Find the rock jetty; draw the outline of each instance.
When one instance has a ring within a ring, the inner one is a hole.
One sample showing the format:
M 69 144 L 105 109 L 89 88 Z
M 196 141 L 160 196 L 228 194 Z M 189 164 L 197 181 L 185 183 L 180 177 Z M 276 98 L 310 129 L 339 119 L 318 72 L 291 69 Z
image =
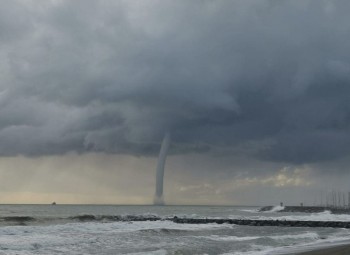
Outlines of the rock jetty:
M 120 221 L 126 222 L 143 221 L 171 221 L 175 223 L 184 224 L 230 224 L 252 226 L 263 226 L 286 227 L 317 227 L 346 228 L 350 228 L 350 222 L 328 221 L 301 221 L 279 220 L 266 220 L 244 219 L 213 218 L 197 218 L 177 217 L 177 216 L 165 218 L 158 217 L 152 216 L 129 216 L 125 217 L 115 216 L 105 216 L 93 217 L 89 215 L 82 215 L 77 218 L 73 218 L 80 221 Z
M 334 214 L 350 214 L 350 208 L 340 208 L 321 206 L 283 206 L 281 210 L 275 211 L 278 212 L 292 212 L 311 213 L 318 213 L 326 211 L 329 211 Z M 274 210 L 273 209 L 276 207 L 272 206 L 267 206 L 263 207 L 259 210 L 261 212 Z
M 263 220 L 241 219 L 214 219 L 200 218 L 196 219 L 190 218 L 179 218 L 175 217 L 173 218 L 169 218 L 166 220 L 170 220 L 176 223 L 189 224 L 206 224 L 210 223 L 223 224 L 234 224 L 238 225 L 257 226 L 266 226 L 287 227 L 317 227 L 346 228 L 350 228 L 350 222 L 326 221 L 300 221 L 278 220 Z

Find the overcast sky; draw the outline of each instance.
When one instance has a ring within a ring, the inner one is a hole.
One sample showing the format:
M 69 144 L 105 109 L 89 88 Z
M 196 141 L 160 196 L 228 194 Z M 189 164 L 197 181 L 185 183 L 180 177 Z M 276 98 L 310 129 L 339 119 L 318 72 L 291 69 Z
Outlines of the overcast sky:
M 350 191 L 350 96 L 350 2 L 346 0 L 281 1 L 277 0 L 192 1 L 178 0 L 113 1 L 81 0 L 3 0 L 0 4 L 0 203 L 48 203 L 55 200 L 59 203 L 151 203 L 154 193 L 155 171 L 160 143 L 166 131 L 172 134 L 172 142 L 165 172 L 165 199 L 170 204 L 274 204 L 284 201 L 288 203 L 320 203 L 328 191 L 335 189 L 345 192 Z

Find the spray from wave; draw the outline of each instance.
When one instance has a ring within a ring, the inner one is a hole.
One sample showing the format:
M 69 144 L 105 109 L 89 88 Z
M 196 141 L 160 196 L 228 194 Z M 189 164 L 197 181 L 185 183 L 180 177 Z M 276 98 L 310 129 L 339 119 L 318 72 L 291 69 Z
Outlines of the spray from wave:
M 283 206 L 277 205 L 279 206 L 275 206 L 270 209 L 271 210 L 265 211 L 263 211 L 269 213 L 273 212 L 277 212 L 281 211 L 285 209 L 285 207 Z

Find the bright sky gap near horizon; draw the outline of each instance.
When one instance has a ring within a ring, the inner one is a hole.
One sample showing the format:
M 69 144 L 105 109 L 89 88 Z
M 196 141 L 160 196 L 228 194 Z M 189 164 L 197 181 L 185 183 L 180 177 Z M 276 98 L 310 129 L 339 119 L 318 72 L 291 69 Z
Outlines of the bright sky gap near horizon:
M 346 193 L 350 191 L 350 26 L 350 2 L 346 0 L 327 0 L 280 1 L 276 0 L 192 1 L 148 0 L 144 1 L 60 0 L 3 0 L 0 7 L 0 203 L 52 203 L 151 204 L 153 200 L 157 157 L 164 134 L 171 131 L 171 143 L 167 160 L 164 183 L 164 194 L 167 204 L 235 204 L 256 205 L 277 204 L 282 201 L 286 204 L 315 204 L 323 202 L 327 193 L 333 190 Z

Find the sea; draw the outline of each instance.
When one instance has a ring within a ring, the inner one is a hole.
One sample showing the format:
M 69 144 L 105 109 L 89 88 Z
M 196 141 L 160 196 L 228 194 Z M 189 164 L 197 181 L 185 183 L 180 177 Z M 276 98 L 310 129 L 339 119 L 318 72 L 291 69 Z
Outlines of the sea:
M 348 243 L 350 239 L 350 230 L 338 228 L 277 227 L 265 226 L 244 226 L 228 224 L 181 224 L 166 220 L 175 216 L 191 218 L 215 218 L 285 220 L 350 221 L 350 215 L 334 215 L 327 211 L 313 214 L 301 213 L 287 213 L 279 212 L 282 208 L 278 206 L 267 212 L 259 212 L 259 207 L 235 206 L 156 206 L 144 205 L 140 206 L 120 205 L 0 205 L 0 255 L 59 254 L 108 254 L 113 255 L 117 254 L 142 255 L 147 254 L 164 255 L 171 254 L 175 255 L 186 254 L 257 255 L 290 254 L 323 246 L 330 246 L 342 243 Z M 141 221 L 144 217 L 158 219 L 153 221 Z

